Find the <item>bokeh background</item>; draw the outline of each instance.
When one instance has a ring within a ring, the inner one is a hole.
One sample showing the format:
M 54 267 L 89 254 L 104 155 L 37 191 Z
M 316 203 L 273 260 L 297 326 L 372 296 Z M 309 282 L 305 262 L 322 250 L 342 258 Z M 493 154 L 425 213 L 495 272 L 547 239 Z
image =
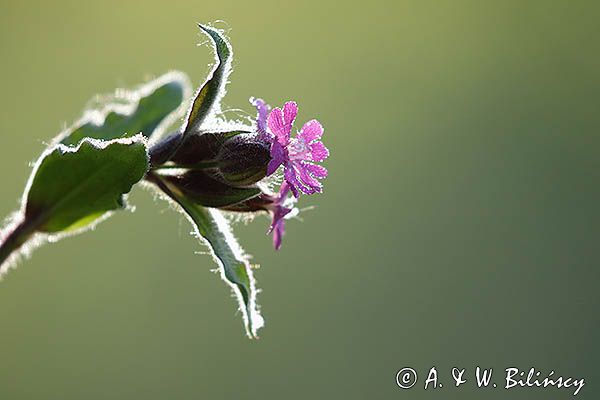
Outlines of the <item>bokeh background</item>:
M 172 69 L 187 71 L 197 86 L 205 77 L 213 57 L 195 23 L 222 20 L 235 49 L 235 67 L 225 105 L 251 112 L 248 96 L 261 96 L 276 105 L 293 98 L 300 104 L 299 123 L 317 117 L 327 129 L 323 139 L 332 151 L 324 195 L 301 198 L 300 207 L 317 206 L 289 224 L 282 251 L 275 253 L 266 234 L 267 218 L 234 227 L 242 243 L 259 264 L 260 301 L 267 323 L 258 342 L 246 339 L 233 299 L 193 237 L 188 222 L 139 187 L 129 196 L 137 211 L 119 213 L 92 232 L 40 248 L 0 283 L 0 399 L 274 399 L 457 398 L 568 399 L 572 391 L 552 389 L 474 389 L 472 380 L 459 389 L 451 388 L 450 368 L 467 368 L 470 380 L 475 366 L 493 367 L 500 385 L 502 369 L 513 366 L 587 379 L 579 398 L 597 398 L 600 393 L 599 311 L 600 245 L 600 6 L 594 1 L 309 1 L 303 2 L 259 1 L 72 1 L 32 2 L 0 1 L 0 216 L 15 210 L 31 166 L 50 138 L 79 116 L 92 95 L 132 86 Z M 395 385 L 395 372 L 409 365 L 421 373 L 418 387 L 404 392 Z M 436 365 L 444 389 L 423 391 L 424 371 Z

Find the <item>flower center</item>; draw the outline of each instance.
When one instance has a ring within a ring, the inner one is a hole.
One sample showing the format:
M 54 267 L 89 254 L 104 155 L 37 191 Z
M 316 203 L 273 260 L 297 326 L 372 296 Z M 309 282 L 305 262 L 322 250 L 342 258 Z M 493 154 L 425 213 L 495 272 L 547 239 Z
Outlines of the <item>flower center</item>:
M 297 138 L 292 140 L 288 147 L 288 152 L 290 160 L 306 160 L 309 152 L 309 148 L 306 142 L 303 138 Z

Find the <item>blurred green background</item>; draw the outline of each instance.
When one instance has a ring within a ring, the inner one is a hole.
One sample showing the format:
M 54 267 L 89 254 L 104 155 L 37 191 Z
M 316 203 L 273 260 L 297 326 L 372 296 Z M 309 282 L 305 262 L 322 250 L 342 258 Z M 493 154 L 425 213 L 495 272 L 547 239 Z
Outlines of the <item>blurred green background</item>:
M 277 1 L 16 2 L 0 2 L 0 146 L 0 216 L 15 210 L 33 161 L 61 128 L 77 118 L 92 95 L 135 85 L 174 68 L 188 72 L 196 85 L 204 80 L 212 56 L 195 23 L 224 20 L 216 26 L 227 29 L 237 55 L 225 106 L 252 111 L 247 97 L 260 96 L 276 105 L 293 98 L 300 104 L 299 123 L 317 117 L 327 129 L 323 139 L 332 152 L 324 195 L 301 198 L 300 207 L 317 206 L 303 214 L 304 222 L 290 221 L 282 250 L 275 254 L 265 233 L 267 218 L 235 227 L 242 244 L 262 266 L 257 275 L 262 292 L 259 298 L 267 323 L 258 342 L 246 340 L 233 298 L 190 233 L 189 223 L 139 187 L 130 198 L 137 212 L 118 214 L 89 233 L 40 248 L 0 283 L 0 399 L 156 399 L 457 398 L 568 399 L 573 391 L 552 389 L 474 389 L 473 381 L 454 389 L 448 372 L 454 366 L 466 368 L 470 380 L 475 366 L 493 367 L 499 385 L 503 368 L 514 366 L 587 379 L 579 398 L 597 398 L 600 393 L 599 295 L 600 233 L 600 6 L 594 1 L 313 1 L 289 3 Z M 408 365 L 420 372 L 419 386 L 404 392 L 395 385 L 395 372 Z M 423 391 L 424 371 L 436 365 L 444 389 Z

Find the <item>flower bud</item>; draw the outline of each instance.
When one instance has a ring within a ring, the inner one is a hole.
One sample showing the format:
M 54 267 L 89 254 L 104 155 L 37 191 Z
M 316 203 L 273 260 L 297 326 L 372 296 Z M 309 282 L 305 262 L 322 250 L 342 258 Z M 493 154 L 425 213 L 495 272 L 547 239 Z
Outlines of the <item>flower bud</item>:
M 218 154 L 216 160 L 219 176 L 224 182 L 234 186 L 239 187 L 251 185 L 261 180 L 266 176 L 267 166 L 270 160 L 270 150 L 268 144 L 260 140 L 255 135 L 241 134 L 233 137 L 225 141 Z
M 271 158 L 270 153 L 270 144 L 255 133 L 244 131 L 226 132 L 206 133 L 190 135 L 181 142 L 181 135 L 176 134 L 168 137 L 151 149 L 151 158 L 154 166 L 168 163 L 168 167 L 179 167 L 186 170 L 206 170 L 212 178 L 232 187 L 249 187 L 264 178 L 267 172 L 267 166 Z
M 216 179 L 214 175 L 208 171 L 198 170 L 193 171 L 188 171 L 180 175 L 166 175 L 162 178 L 170 185 L 175 188 L 197 204 L 207 207 L 212 207 L 219 208 L 232 206 L 238 203 L 246 201 L 260 194 L 261 190 L 255 186 L 243 188 L 230 186 Z
M 191 166 L 205 162 L 214 161 L 222 146 L 230 137 L 241 133 L 235 132 L 210 133 L 206 133 L 190 135 L 186 138 L 177 151 L 169 160 L 178 165 Z
M 182 134 L 179 132 L 175 132 L 160 141 L 153 146 L 149 149 L 150 161 L 152 166 L 157 166 L 167 162 L 177 148 L 180 144 L 182 139 Z

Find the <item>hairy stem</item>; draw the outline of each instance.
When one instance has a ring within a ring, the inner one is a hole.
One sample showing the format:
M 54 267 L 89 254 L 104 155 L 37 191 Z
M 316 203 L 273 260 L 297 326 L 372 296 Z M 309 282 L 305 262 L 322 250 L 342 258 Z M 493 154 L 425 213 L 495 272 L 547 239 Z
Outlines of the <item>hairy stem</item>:
M 159 176 L 150 171 L 146 176 L 145 179 L 150 182 L 154 184 L 160 189 L 169 197 L 181 206 L 182 206 L 178 199 L 178 196 L 171 191 L 171 190 Z
M 188 208 L 184 202 L 182 202 L 181 196 L 174 192 L 164 181 L 160 176 L 150 171 L 146 176 L 146 180 L 154 184 L 165 194 L 179 205 L 186 213 L 190 212 Z
M 12 231 L 8 234 L 0 245 L 0 266 L 16 251 L 20 249 L 23 244 L 35 233 L 35 223 L 24 219 L 12 229 Z

